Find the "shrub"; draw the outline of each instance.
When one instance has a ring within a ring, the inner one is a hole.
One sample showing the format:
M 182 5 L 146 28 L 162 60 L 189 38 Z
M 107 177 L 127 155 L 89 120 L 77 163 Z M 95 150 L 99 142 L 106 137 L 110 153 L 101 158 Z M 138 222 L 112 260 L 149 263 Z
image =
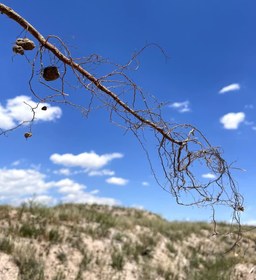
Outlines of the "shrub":
M 57 243 L 62 241 L 62 238 L 58 230 L 56 229 L 51 229 L 48 233 L 48 240 L 53 243 Z
M 44 233 L 44 230 L 41 228 L 35 226 L 34 224 L 25 223 L 20 227 L 19 231 L 19 235 L 22 237 L 31 238 L 36 238 L 40 235 Z
M 1 251 L 7 254 L 12 254 L 12 253 L 14 249 L 14 243 L 12 242 L 10 238 L 4 237 L 0 239 L 0 251 Z
M 122 252 L 116 249 L 114 249 L 114 251 L 111 255 L 111 259 L 112 261 L 111 266 L 115 269 L 119 271 L 122 271 L 124 266 L 124 258 Z
M 61 263 L 65 263 L 67 260 L 67 255 L 63 252 L 59 252 L 56 257 L 57 257 L 57 258 Z
M 36 258 L 36 250 L 32 247 L 28 246 L 24 246 L 15 250 L 14 255 L 14 261 L 17 266 L 18 266 L 19 270 L 19 279 L 22 280 L 44 280 L 44 264 L 40 260 Z

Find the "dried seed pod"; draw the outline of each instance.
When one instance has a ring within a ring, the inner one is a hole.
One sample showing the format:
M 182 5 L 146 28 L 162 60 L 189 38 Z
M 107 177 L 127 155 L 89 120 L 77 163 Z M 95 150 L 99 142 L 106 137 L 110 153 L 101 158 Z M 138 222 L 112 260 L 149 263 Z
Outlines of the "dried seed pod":
M 30 132 L 26 132 L 24 135 L 24 136 L 26 139 L 32 137 L 32 133 Z
M 43 106 L 41 109 L 41 110 L 46 111 L 47 110 L 47 106 Z
M 14 45 L 13 48 L 13 52 L 17 54 L 24 55 L 24 50 L 22 46 Z
M 242 206 L 238 206 L 237 209 L 237 211 L 242 211 L 243 212 L 244 211 L 244 207 Z
M 43 78 L 47 81 L 52 81 L 58 79 L 60 76 L 58 69 L 56 66 L 48 66 L 43 69 Z
M 20 46 L 25 50 L 33 50 L 35 47 L 35 45 L 33 41 L 27 38 L 18 38 L 16 41 L 16 45 Z

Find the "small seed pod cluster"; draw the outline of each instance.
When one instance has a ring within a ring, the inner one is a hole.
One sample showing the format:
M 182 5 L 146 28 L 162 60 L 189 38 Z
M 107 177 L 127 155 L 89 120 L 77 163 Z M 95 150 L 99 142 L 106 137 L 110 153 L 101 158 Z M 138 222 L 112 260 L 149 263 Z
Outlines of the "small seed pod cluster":
M 13 47 L 13 52 L 17 54 L 24 55 L 24 50 L 21 46 L 15 45 Z
M 53 81 L 59 78 L 60 76 L 60 74 L 57 67 L 55 66 L 48 66 L 43 69 L 42 74 L 43 78 L 47 81 Z
M 24 55 L 25 50 L 26 51 L 33 50 L 35 47 L 35 45 L 33 41 L 27 38 L 18 38 L 16 41 L 14 46 L 13 47 L 13 52 L 17 54 Z

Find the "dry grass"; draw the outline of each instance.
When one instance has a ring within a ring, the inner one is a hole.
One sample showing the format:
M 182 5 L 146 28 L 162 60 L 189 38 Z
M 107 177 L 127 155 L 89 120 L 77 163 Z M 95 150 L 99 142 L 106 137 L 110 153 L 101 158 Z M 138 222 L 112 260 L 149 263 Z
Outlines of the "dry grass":
M 67 204 L 49 208 L 31 202 L 18 208 L 13 208 L 6 206 L 0 206 L 0 255 L 9 256 L 8 265 L 12 268 L 5 270 L 5 264 L 0 262 L 0 279 L 16 280 L 57 280 L 68 279 L 73 280 L 92 279 L 125 279 L 129 280 L 144 279 L 152 280 L 159 279 L 197 279 L 237 279 L 237 275 L 242 273 L 244 279 L 256 279 L 247 277 L 255 277 L 253 268 L 256 264 L 256 241 L 256 232 L 247 227 L 244 236 L 238 246 L 227 254 L 222 254 L 236 241 L 231 234 L 212 236 L 212 226 L 206 223 L 169 222 L 154 214 L 149 212 L 126 208 L 95 205 L 81 205 Z M 220 232 L 227 232 L 228 226 L 222 223 L 219 228 Z M 18 275 L 14 273 L 6 275 L 7 271 L 18 271 Z M 1 274 L 4 270 L 4 276 Z

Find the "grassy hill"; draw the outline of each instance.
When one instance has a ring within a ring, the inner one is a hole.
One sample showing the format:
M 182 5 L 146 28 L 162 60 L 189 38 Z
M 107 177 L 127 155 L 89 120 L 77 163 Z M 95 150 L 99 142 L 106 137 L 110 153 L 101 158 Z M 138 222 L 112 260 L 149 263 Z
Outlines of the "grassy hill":
M 7 206 L 0 206 L 0 280 L 42 280 L 46 279 L 53 280 L 80 280 L 84 279 L 93 280 L 134 280 L 187 279 L 191 280 L 210 279 L 256 279 L 256 232 L 248 227 L 244 228 L 243 237 L 234 249 L 226 253 L 231 248 L 235 241 L 235 234 L 228 234 L 229 228 L 225 223 L 218 226 L 218 234 L 213 235 L 213 229 L 212 225 L 205 223 L 169 222 L 155 214 L 135 209 L 97 205 L 81 205 L 67 204 L 49 208 L 31 203 L 18 208 L 14 208 Z

